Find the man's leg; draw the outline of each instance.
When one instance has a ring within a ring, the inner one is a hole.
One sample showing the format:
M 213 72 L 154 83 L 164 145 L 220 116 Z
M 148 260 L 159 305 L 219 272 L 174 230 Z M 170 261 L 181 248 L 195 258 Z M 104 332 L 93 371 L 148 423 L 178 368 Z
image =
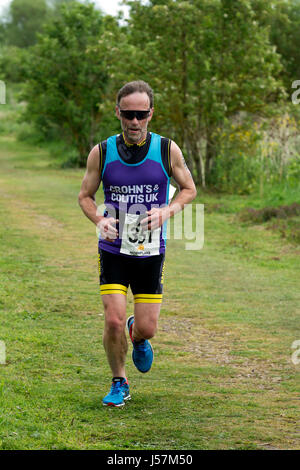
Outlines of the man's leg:
M 128 346 L 125 333 L 126 317 L 126 296 L 121 294 L 109 294 L 107 295 L 102 295 L 102 299 L 104 307 L 105 317 L 105 324 L 103 336 L 103 343 L 109 365 L 112 371 L 112 377 L 126 377 L 125 370 L 125 362 Z
M 127 290 L 129 282 L 127 280 L 127 268 L 126 261 L 120 256 L 99 249 L 99 266 L 100 288 L 101 297 L 103 302 L 105 317 L 105 322 L 103 336 L 103 343 L 109 365 L 111 369 L 113 378 L 110 392 L 102 400 L 103 405 L 108 406 L 124 406 L 126 400 L 130 399 L 129 386 L 126 376 L 125 369 L 125 365 L 126 355 L 128 347 L 125 333 Z
M 140 372 L 145 373 L 149 371 L 152 365 L 154 355 L 152 346 L 149 339 L 153 337 L 157 329 L 158 320 L 160 309 L 160 303 L 145 303 L 138 302 L 135 306 L 134 315 L 128 318 L 127 322 L 127 326 L 133 345 L 132 358 L 136 367 Z
M 105 323 L 103 337 L 103 343 L 109 365 L 111 369 L 113 378 L 110 392 L 103 398 L 102 402 L 104 406 L 115 406 L 117 407 L 124 406 L 125 402 L 131 398 L 129 390 L 129 384 L 126 377 L 125 368 L 125 362 L 128 346 L 125 334 L 126 312 L 126 296 L 122 294 L 102 294 L 105 316 Z
M 152 338 L 155 334 L 157 330 L 159 316 L 161 305 L 160 303 L 136 303 L 134 307 L 134 321 L 132 331 L 132 336 L 134 341 L 139 341 Z
M 162 299 L 164 268 L 164 255 L 162 254 L 141 260 L 137 260 L 134 280 L 131 283 L 131 288 L 134 295 L 134 315 L 128 318 L 127 322 L 127 326 L 133 345 L 132 360 L 139 371 L 144 373 L 149 371 L 152 365 L 154 355 L 152 346 L 149 341 L 155 334 L 157 329 Z

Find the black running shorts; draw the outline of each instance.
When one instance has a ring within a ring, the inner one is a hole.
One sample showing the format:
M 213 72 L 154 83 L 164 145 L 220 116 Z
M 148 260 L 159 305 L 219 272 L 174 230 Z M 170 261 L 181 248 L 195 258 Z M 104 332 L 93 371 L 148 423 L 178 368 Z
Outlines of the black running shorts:
M 129 285 L 134 296 L 134 303 L 161 303 L 162 299 L 165 259 L 164 254 L 142 258 L 136 258 L 115 254 L 99 249 L 98 259 L 99 263 L 100 291 L 101 295 L 112 294 L 122 294 L 126 296 Z

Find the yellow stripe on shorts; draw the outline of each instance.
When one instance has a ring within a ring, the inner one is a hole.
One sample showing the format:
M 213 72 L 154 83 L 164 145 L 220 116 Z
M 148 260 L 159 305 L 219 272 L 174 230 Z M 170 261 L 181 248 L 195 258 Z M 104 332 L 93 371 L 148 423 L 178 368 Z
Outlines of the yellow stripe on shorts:
M 100 252 L 98 255 L 98 264 L 99 274 L 99 278 L 101 275 L 101 263 Z
M 134 303 L 161 303 L 162 301 L 162 294 L 138 294 L 134 295 Z
M 100 291 L 101 295 L 114 294 L 121 294 L 126 296 L 127 294 L 127 290 L 128 290 L 126 286 L 119 284 L 103 284 L 105 285 L 100 285 Z

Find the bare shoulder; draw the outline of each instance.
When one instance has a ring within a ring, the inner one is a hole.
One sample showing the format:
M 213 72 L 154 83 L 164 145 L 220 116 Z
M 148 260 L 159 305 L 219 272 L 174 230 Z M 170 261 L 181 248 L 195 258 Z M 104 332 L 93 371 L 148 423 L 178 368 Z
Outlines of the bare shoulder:
M 99 151 L 98 144 L 92 148 L 89 154 L 87 160 L 87 164 L 85 174 L 83 178 L 80 192 L 79 197 L 81 199 L 88 197 L 94 199 L 97 191 L 101 182 L 101 177 L 99 169 Z
M 171 141 L 170 152 L 172 170 L 176 167 L 182 167 L 188 171 L 189 171 L 188 167 L 186 163 L 182 152 L 179 146 L 173 141 Z
M 175 141 L 171 140 L 171 153 L 180 154 L 178 153 L 182 154 L 182 152 L 180 148 Z
M 87 163 L 87 169 L 90 171 L 99 171 L 99 167 L 100 163 L 99 158 L 99 146 L 98 144 L 93 147 L 88 156 Z

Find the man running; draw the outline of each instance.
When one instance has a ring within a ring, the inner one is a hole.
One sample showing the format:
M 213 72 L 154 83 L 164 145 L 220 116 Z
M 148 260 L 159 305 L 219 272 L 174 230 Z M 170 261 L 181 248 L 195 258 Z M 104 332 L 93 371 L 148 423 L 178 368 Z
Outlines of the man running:
M 99 260 L 100 290 L 104 307 L 105 321 L 103 343 L 113 378 L 110 392 L 103 399 L 103 405 L 121 407 L 130 396 L 128 380 L 125 371 L 125 362 L 128 346 L 125 332 L 126 326 L 133 346 L 132 360 L 139 371 L 145 373 L 150 370 L 153 359 L 153 351 L 150 340 L 156 333 L 162 299 L 166 235 L 166 220 L 182 209 L 196 197 L 196 190 L 192 177 L 186 165 L 181 151 L 175 142 L 146 130 L 154 112 L 153 91 L 147 83 L 142 81 L 135 81 L 126 84 L 119 90 L 115 111 L 123 132 L 109 138 L 93 148 L 88 156 L 87 167 L 79 196 L 79 203 L 84 213 L 99 228 Z M 103 216 L 98 214 L 95 195 L 102 180 L 106 209 Z M 134 315 L 130 316 L 126 323 L 126 308 L 127 290 L 130 285 L 134 298 Z M 174 201 L 169 203 L 169 187 L 171 175 L 179 186 L 179 192 Z

